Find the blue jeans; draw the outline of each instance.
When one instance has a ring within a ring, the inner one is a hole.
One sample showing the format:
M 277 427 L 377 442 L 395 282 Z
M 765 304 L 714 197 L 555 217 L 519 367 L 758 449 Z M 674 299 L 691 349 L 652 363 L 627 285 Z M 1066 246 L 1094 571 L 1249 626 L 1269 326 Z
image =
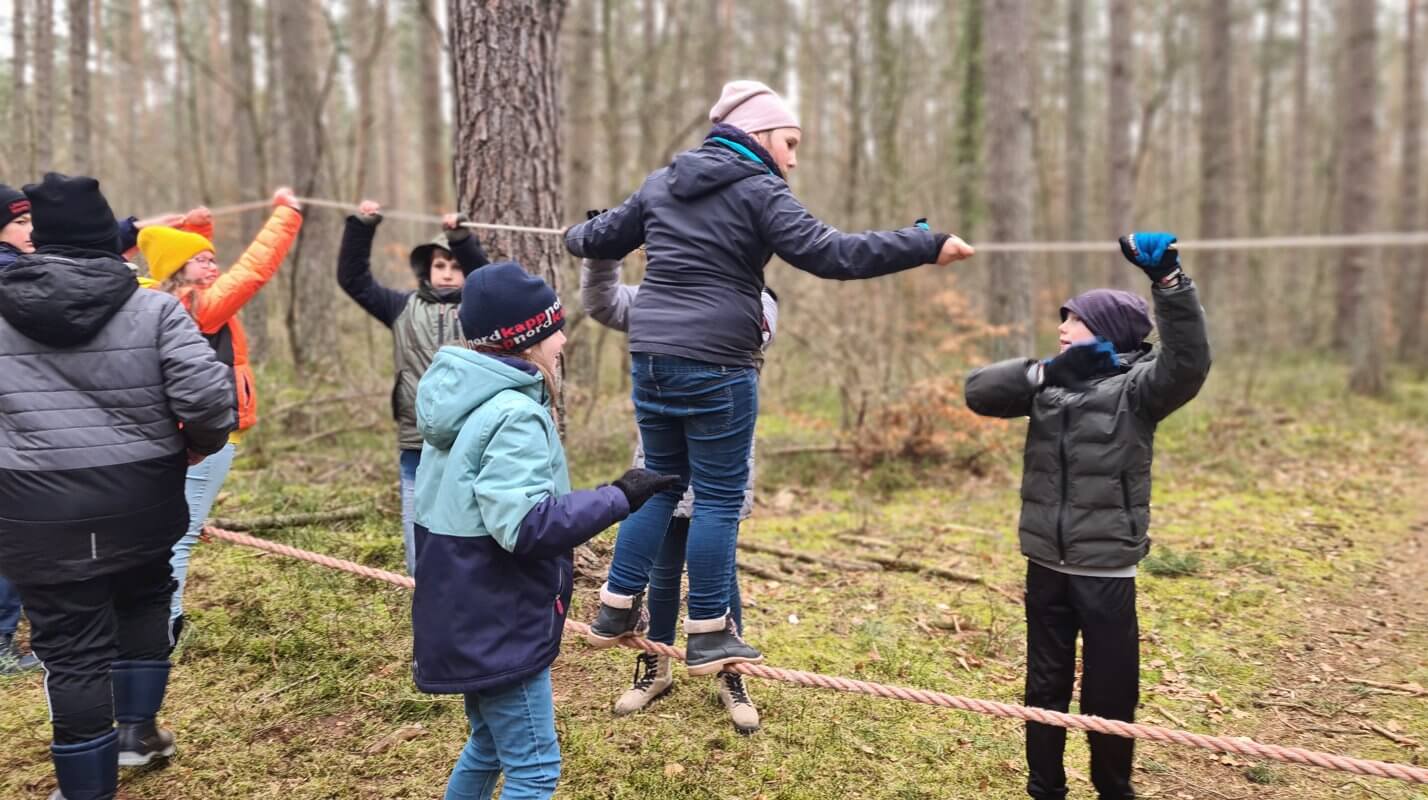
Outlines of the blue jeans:
M 170 563 L 177 586 L 172 597 L 170 618 L 176 619 L 183 614 L 182 600 L 192 551 L 224 481 L 229 473 L 235 454 L 235 445 L 230 442 L 220 450 L 188 469 L 185 486 L 185 492 L 190 514 L 190 523 L 187 532 L 174 546 Z
M 0 576 L 0 638 L 12 638 L 17 631 L 21 612 L 21 600 L 18 592 L 12 584 L 4 578 Z
M 673 646 L 681 598 L 681 579 L 684 569 L 686 548 L 690 525 L 689 518 L 674 517 L 667 530 L 658 556 L 651 569 L 648 594 L 649 624 L 648 639 Z M 742 633 L 742 609 L 736 567 L 730 586 L 730 608 L 736 626 Z
M 404 553 L 408 576 L 415 576 L 416 557 L 414 531 L 415 493 L 416 473 L 420 462 L 421 450 L 401 449 L 399 453 L 400 487 Z
M 506 776 L 501 800 L 525 800 L 550 798 L 554 794 L 560 773 L 561 758 L 555 727 L 551 674 L 549 668 L 517 684 L 465 694 L 465 707 L 472 732 L 448 781 L 444 800 L 489 800 L 502 773 Z
M 688 605 L 691 620 L 710 620 L 724 616 L 730 608 L 730 586 L 733 579 L 737 533 L 758 406 L 757 372 L 752 368 L 717 365 L 666 355 L 635 353 L 631 355 L 634 404 L 648 469 L 681 477 L 681 484 L 654 497 L 621 524 L 608 580 L 611 591 L 631 596 L 645 589 L 677 503 L 692 481 L 695 499 L 686 552 L 690 587 Z

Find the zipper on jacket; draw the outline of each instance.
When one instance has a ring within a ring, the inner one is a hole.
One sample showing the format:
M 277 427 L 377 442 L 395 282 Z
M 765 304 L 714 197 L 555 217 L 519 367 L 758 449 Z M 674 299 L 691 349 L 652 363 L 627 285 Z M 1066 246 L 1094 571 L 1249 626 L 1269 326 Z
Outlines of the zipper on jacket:
M 1071 413 L 1069 405 L 1064 405 L 1062 416 L 1062 424 L 1058 440 L 1058 455 L 1060 471 L 1060 501 L 1058 512 L 1056 536 L 1059 560 L 1059 564 L 1066 565 L 1066 551 L 1064 539 L 1064 523 L 1068 501 L 1068 465 L 1066 455 L 1066 441 L 1067 431 L 1070 426 Z
M 1129 488 L 1127 480 L 1128 474 L 1126 471 L 1121 471 L 1120 477 L 1124 508 L 1127 515 L 1127 519 L 1130 532 L 1133 542 L 1137 536 L 1135 522 L 1133 515 Z

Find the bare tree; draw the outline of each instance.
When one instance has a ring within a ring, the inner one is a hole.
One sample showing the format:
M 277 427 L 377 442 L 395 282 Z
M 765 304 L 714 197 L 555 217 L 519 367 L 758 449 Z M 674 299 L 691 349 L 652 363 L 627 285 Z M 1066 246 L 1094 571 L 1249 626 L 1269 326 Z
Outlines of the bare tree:
M 451 34 L 455 88 L 454 165 L 460 207 L 482 220 L 554 227 L 565 221 L 561 205 L 561 150 L 557 40 L 565 8 L 564 0 L 512 0 L 502 3 L 474 4 L 458 0 L 448 0 L 448 23 Z M 558 267 L 564 251 L 559 237 L 501 233 L 487 239 L 487 248 L 494 258 L 518 258 L 532 273 L 539 274 L 558 290 Z
M 1129 232 L 1133 224 L 1133 208 L 1134 190 L 1132 175 L 1134 153 L 1131 142 L 1131 127 L 1133 122 L 1136 96 L 1133 69 L 1134 41 L 1132 37 L 1133 23 L 1133 5 L 1131 0 L 1111 0 L 1108 6 L 1109 26 L 1109 72 L 1107 80 L 1107 148 L 1108 180 L 1106 192 L 1107 222 L 1111 231 L 1118 236 Z M 1109 285 L 1122 285 L 1128 280 L 1124 270 L 1113 264 L 1108 264 L 1105 279 Z
M 228 48 L 233 87 L 230 97 L 233 106 L 234 128 L 234 186 L 262 192 L 269 188 L 267 163 L 264 155 L 255 92 L 254 61 L 252 55 L 252 0 L 228 0 Z M 268 293 L 258 292 L 244 307 L 250 349 L 256 361 L 268 353 Z M 240 219 L 241 229 L 246 232 L 256 231 L 262 223 L 263 215 L 261 209 L 243 213 Z
M 1291 232 L 1300 233 L 1303 228 L 1305 176 L 1309 171 L 1309 152 L 1308 147 L 1310 123 L 1308 100 L 1308 88 L 1310 41 L 1310 0 L 1299 0 L 1294 74 L 1292 138 L 1291 148 L 1293 169 L 1289 170 L 1290 174 L 1289 199 L 1289 224 Z
M 35 0 L 35 12 L 33 46 L 34 74 L 41 79 L 34 81 L 34 157 L 36 164 L 36 173 L 56 169 L 52 142 L 55 130 L 54 67 L 53 0 Z
M 89 78 L 90 12 L 90 0 L 68 0 L 68 14 L 71 140 L 71 159 L 72 169 L 79 173 L 89 174 L 93 168 L 90 125 L 91 103 Z
M 562 51 L 569 59 L 565 65 L 567 107 L 571 130 L 590 130 L 594 122 L 594 88 L 593 71 L 590 67 L 594 62 L 596 31 L 596 13 L 600 0 L 575 0 L 573 7 L 574 25 L 572 46 Z M 568 141 L 564 207 L 578 211 L 597 205 L 593 165 L 594 151 L 592 138 L 587 136 L 573 136 Z
M 1023 241 L 1032 238 L 1032 118 L 1030 99 L 1029 41 L 1034 20 L 1029 0 L 989 0 L 986 7 L 985 44 L 988 72 L 998 77 L 988 86 L 987 143 L 987 195 L 991 238 L 996 241 Z M 994 325 L 1007 327 L 1006 335 L 999 338 L 995 356 L 1004 357 L 1031 352 L 1034 348 L 1032 320 L 1032 287 L 1030 267 L 1024 254 L 994 253 L 989 256 L 989 321 Z
M 1204 238 L 1232 236 L 1232 213 L 1228 200 L 1232 195 L 1236 173 L 1233 136 L 1232 31 L 1231 0 L 1206 0 L 1199 45 L 1200 57 L 1201 150 L 1200 157 L 1199 235 Z M 1216 289 L 1216 272 L 1227 280 L 1233 276 L 1227 271 L 1208 264 L 1197 268 L 1205 273 L 1204 292 L 1208 298 Z
M 622 192 L 627 191 L 624 178 L 625 162 L 625 136 L 622 130 L 625 110 L 624 91 L 625 76 L 617 59 L 617 52 L 625 36 L 623 21 L 620 14 L 622 0 L 602 0 L 600 9 L 601 47 L 601 67 L 604 79 L 604 93 L 602 122 L 606 167 L 606 203 L 613 204 L 623 199 Z M 710 3 L 711 8 L 717 8 L 716 4 Z
M 1418 225 L 1420 216 L 1419 197 L 1420 185 L 1423 105 L 1418 46 L 1416 39 L 1419 0 L 1408 0 L 1403 65 L 1403 110 L 1401 151 L 1396 229 L 1402 231 L 1414 230 Z M 1428 358 L 1422 355 L 1425 307 L 1428 302 L 1428 270 L 1423 267 L 1423 252 L 1400 248 L 1397 252 L 1399 297 L 1397 319 L 1399 330 L 1398 354 L 1401 359 L 1419 359 L 1421 364 L 1428 365 Z
M 958 169 L 957 184 L 957 202 L 958 224 L 965 235 L 975 236 L 981 219 L 979 191 L 980 181 L 979 172 L 983 102 L 982 44 L 983 0 L 964 0 L 961 27 L 962 38 L 957 55 L 964 60 L 961 105 L 955 137 L 954 159 Z
M 324 148 L 322 118 L 322 93 L 315 63 L 314 8 L 304 3 L 276 3 L 268 12 L 274 13 L 282 72 L 281 90 L 283 96 L 285 137 L 290 147 L 289 172 L 299 195 L 325 197 L 327 188 L 323 180 Z M 333 294 L 327 265 L 319 260 L 331 254 L 330 239 L 338 224 L 331 213 L 309 208 L 305 213 L 307 221 L 289 259 L 290 291 L 285 319 L 292 359 L 299 368 L 310 366 L 333 351 Z
M 1066 73 L 1065 169 L 1066 173 L 1065 190 L 1066 236 L 1068 240 L 1079 241 L 1087 238 L 1086 201 L 1087 160 L 1086 84 L 1085 49 L 1086 42 L 1085 19 L 1085 0 L 1069 0 L 1067 21 L 1068 51 Z M 1089 280 L 1085 256 L 1071 255 L 1071 285 L 1078 290 Z
M 1355 0 L 1340 0 L 1338 20 L 1342 27 L 1343 44 L 1340 77 L 1343 102 L 1340 112 L 1341 142 L 1339 165 L 1341 230 L 1347 234 L 1372 232 L 1376 215 L 1377 160 L 1375 109 L 1377 101 L 1376 61 L 1376 4 Z M 1371 268 L 1372 251 L 1361 248 L 1345 250 L 1339 271 L 1337 328 L 1342 330 L 1351 350 L 1352 368 L 1350 378 L 1351 391 L 1364 394 L 1381 394 L 1387 386 L 1382 351 L 1382 314 L 1380 309 L 1379 270 Z
M 27 52 L 26 35 L 26 0 L 13 0 L 14 10 L 12 21 L 12 81 L 13 93 L 10 123 L 14 136 L 13 163 L 20 164 L 27 175 L 33 175 L 35 170 L 29 114 L 29 107 L 26 77 Z
M 451 175 L 446 156 L 446 145 L 442 135 L 442 68 L 446 63 L 446 41 L 435 17 L 435 0 L 415 0 L 415 11 L 418 16 L 419 37 L 416 51 L 422 112 L 420 118 L 421 171 L 424 189 L 424 204 L 433 208 L 447 208 Z

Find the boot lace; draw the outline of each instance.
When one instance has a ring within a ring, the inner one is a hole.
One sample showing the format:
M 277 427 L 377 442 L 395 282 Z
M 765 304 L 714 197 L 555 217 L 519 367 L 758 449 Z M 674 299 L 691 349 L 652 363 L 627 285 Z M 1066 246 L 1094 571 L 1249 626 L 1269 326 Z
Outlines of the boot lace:
M 752 705 L 741 675 L 728 672 L 721 672 L 719 676 L 735 704 L 744 705 Z
M 658 656 L 653 653 L 640 653 L 636 657 L 635 673 L 631 688 L 637 691 L 647 691 L 653 684 L 657 677 L 658 665 Z

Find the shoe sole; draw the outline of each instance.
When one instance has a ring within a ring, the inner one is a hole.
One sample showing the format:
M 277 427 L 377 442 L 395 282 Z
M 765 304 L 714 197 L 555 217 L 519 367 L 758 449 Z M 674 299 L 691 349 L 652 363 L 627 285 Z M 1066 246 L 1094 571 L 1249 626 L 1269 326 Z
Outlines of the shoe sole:
M 758 664 L 763 662 L 763 656 L 755 658 L 731 657 L 697 665 L 688 665 L 687 670 L 691 676 L 703 676 L 716 674 L 729 665 L 745 663 Z
M 627 632 L 614 637 L 607 637 L 599 635 L 592 630 L 586 634 L 586 639 L 588 644 L 597 649 L 606 649 L 617 646 L 625 640 L 639 637 L 641 632 L 635 631 Z
M 761 726 L 757 725 L 750 727 L 741 726 L 737 724 L 732 725 L 738 734 L 747 736 L 756 733 L 761 730 Z
M 631 715 L 647 708 L 655 702 L 668 695 L 674 689 L 674 683 L 672 682 L 650 698 L 642 705 L 631 710 L 622 712 L 617 709 L 613 711 L 614 716 L 621 717 Z
M 176 746 L 172 745 L 161 750 L 142 755 L 131 752 L 121 752 L 118 757 L 118 767 L 140 767 L 147 766 L 157 759 L 168 759 L 176 753 Z

